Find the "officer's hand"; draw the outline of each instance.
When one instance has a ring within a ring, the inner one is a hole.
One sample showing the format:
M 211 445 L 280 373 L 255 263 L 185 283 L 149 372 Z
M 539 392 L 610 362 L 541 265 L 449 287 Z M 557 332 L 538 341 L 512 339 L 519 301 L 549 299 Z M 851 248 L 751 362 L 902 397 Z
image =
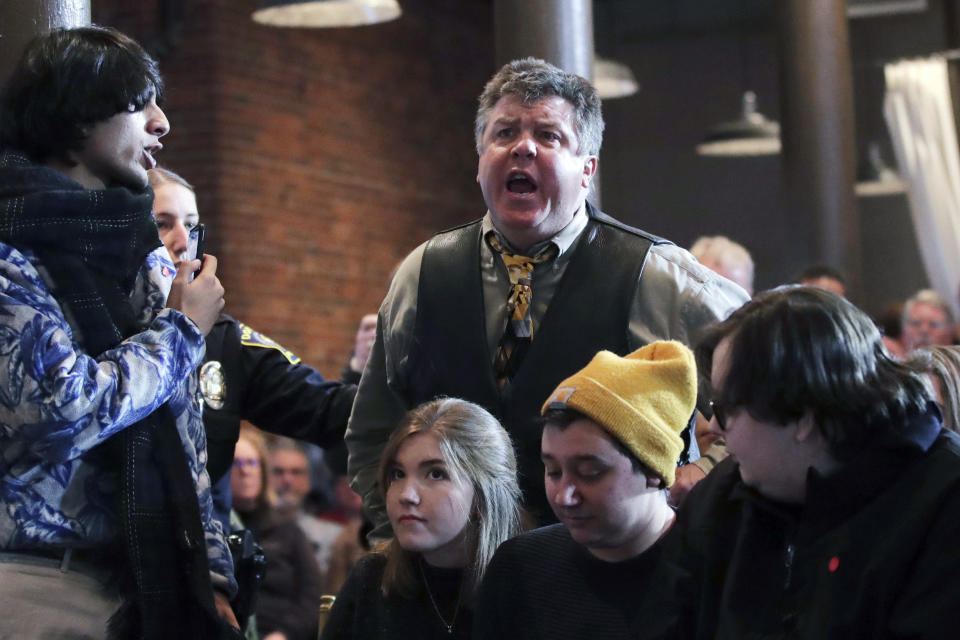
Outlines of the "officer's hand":
M 671 505 L 679 507 L 691 489 L 701 480 L 705 477 L 704 471 L 694 464 L 687 464 L 677 468 L 675 472 L 675 483 L 670 489 L 669 498 L 668 500 Z
M 216 275 L 217 259 L 214 255 L 204 254 L 203 268 L 191 282 L 189 276 L 201 267 L 201 260 L 184 261 L 179 266 L 178 273 L 173 283 L 168 300 L 168 306 L 179 310 L 194 322 L 205 336 L 210 332 L 224 305 L 224 289 Z
M 239 631 L 240 630 L 240 626 L 226 596 L 215 590 L 214 593 L 214 602 L 218 615 L 227 623 Z
M 377 314 L 367 314 L 362 318 L 355 337 L 355 344 L 352 357 L 349 364 L 351 369 L 355 372 L 362 373 L 368 359 L 376 336 L 377 318 Z

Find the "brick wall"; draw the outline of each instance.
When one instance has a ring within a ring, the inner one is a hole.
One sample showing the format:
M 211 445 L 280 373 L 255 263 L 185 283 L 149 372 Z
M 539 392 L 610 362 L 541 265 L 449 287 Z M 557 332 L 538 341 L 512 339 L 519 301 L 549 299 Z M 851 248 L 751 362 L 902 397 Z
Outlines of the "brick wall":
M 432 232 L 474 218 L 483 211 L 471 133 L 476 96 L 493 70 L 490 5 L 486 2 L 450 2 L 446 0 L 401 0 L 405 15 L 392 23 L 351 29 L 294 30 L 263 27 L 249 20 L 256 0 L 184 0 L 181 19 L 164 29 L 160 0 L 144 0 L 137 5 L 119 0 L 96 0 L 93 7 L 94 22 L 119 27 L 158 54 L 167 86 L 166 112 L 172 126 L 159 161 L 196 185 L 201 216 L 208 226 L 210 250 L 218 256 L 228 312 L 278 340 L 329 377 L 336 377 L 349 353 L 359 317 L 378 308 L 394 264 Z

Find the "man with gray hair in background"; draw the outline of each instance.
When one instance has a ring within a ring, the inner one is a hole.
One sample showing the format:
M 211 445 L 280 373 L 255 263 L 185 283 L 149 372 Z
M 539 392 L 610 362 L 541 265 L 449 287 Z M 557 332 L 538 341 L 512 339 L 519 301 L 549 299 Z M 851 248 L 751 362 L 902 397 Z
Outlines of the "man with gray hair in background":
M 702 328 L 726 316 L 748 299 L 743 290 L 698 264 L 687 251 L 605 215 L 585 200 L 597 169 L 604 125 L 599 96 L 590 82 L 535 58 L 509 62 L 492 78 L 481 95 L 475 125 L 479 184 L 489 211 L 480 219 L 441 233 L 415 249 L 401 264 L 379 312 L 376 340 L 360 386 L 346 436 L 353 485 L 380 526 L 387 522 L 376 484 L 377 461 L 388 436 L 406 410 L 440 395 L 461 397 L 482 405 L 501 420 L 515 442 L 525 506 L 539 523 L 554 521 L 544 493 L 538 415 L 540 406 L 562 379 L 585 366 L 595 353 L 605 349 L 623 356 L 659 338 L 695 343 Z
M 955 339 L 953 314 L 948 302 L 938 293 L 930 288 L 919 291 L 905 302 L 903 316 L 902 342 L 907 355 L 917 349 L 937 345 L 951 345 Z
M 690 249 L 691 254 L 703 265 L 741 286 L 749 295 L 753 296 L 754 266 L 752 258 L 748 250 L 740 244 L 724 236 L 702 236 L 696 240 Z

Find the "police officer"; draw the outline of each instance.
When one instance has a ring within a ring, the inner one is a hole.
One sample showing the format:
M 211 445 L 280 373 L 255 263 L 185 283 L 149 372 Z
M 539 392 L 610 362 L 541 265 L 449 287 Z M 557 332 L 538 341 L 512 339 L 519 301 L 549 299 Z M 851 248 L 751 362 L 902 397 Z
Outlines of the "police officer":
M 208 471 L 215 488 L 215 509 L 226 527 L 230 505 L 229 475 L 241 420 L 247 420 L 262 430 L 306 441 L 325 448 L 341 445 L 356 390 L 356 385 L 326 380 L 313 368 L 302 363 L 298 357 L 271 339 L 226 314 L 222 314 L 207 337 L 206 359 L 200 370 L 200 383 L 205 405 L 204 419 L 208 440 Z M 190 232 L 199 222 L 195 194 L 192 186 L 180 176 L 166 169 L 156 168 L 147 172 L 155 194 L 153 209 L 161 239 L 177 266 L 186 252 Z

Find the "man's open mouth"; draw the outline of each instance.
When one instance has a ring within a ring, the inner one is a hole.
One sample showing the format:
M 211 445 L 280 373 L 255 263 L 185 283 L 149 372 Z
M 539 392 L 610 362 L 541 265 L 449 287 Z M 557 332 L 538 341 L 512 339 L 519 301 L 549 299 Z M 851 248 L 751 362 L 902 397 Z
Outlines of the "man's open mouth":
M 527 194 L 532 193 L 537 190 L 537 185 L 529 175 L 521 172 L 514 172 L 509 175 L 506 186 L 509 192 L 519 194 Z

